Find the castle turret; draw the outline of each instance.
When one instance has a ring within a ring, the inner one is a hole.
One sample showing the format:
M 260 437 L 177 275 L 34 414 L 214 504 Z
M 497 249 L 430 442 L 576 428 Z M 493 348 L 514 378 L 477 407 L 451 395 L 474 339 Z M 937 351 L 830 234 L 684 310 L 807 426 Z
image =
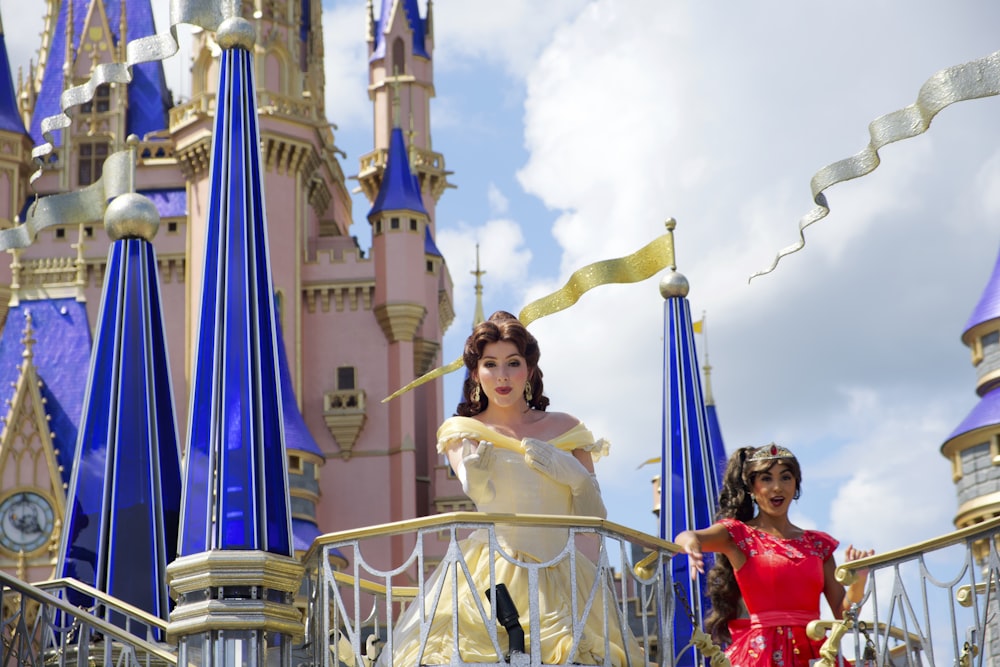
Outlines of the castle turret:
M 362 189 L 370 201 L 377 196 L 392 134 L 396 128 L 401 128 L 406 135 L 413 171 L 417 176 L 433 234 L 434 230 L 436 202 L 447 187 L 452 187 L 448 180 L 443 155 L 433 150 L 430 121 L 430 101 L 434 97 L 432 3 L 428 3 L 426 18 L 420 17 L 417 0 L 381 0 L 379 11 L 375 14 L 369 1 L 368 33 L 369 59 L 369 95 L 373 103 L 374 121 L 374 151 L 362 157 L 358 179 Z
M 0 21 L 0 229 L 5 229 L 14 225 L 27 197 L 32 144 L 21 116 L 19 101 L 16 96 L 3 26 Z M 0 290 L 0 323 L 5 319 L 11 291 L 7 285 L 1 285 Z M 3 263 L 8 263 L 11 259 L 6 255 Z
M 46 177 L 36 187 L 43 192 L 64 191 L 89 185 L 100 177 L 104 160 L 111 153 L 124 147 L 127 136 L 134 134 L 142 140 L 167 128 L 167 112 L 171 102 L 161 61 L 136 64 L 132 69 L 132 80 L 128 85 L 104 84 L 97 87 L 92 100 L 69 111 L 73 123 L 69 129 L 54 133 L 55 158 L 46 165 Z M 115 0 L 69 0 L 60 4 L 54 23 L 47 25 L 43 40 L 43 53 L 34 87 L 35 102 L 29 129 L 34 144 L 44 143 L 41 124 L 44 119 L 61 113 L 60 98 L 65 89 L 87 82 L 98 65 L 124 61 L 126 42 L 155 33 L 151 0 L 134 0 L 126 3 Z
M 964 329 L 961 341 L 971 349 L 971 358 L 977 377 L 975 390 L 981 399 L 943 443 L 940 451 L 951 462 L 952 478 L 956 486 L 959 504 L 954 520 L 956 528 L 962 528 L 1000 515 L 1000 257 L 992 274 Z
M 424 273 L 424 243 L 429 223 L 415 177 L 411 174 L 403 133 L 397 127 L 392 135 L 387 163 L 379 192 L 368 215 L 372 230 L 372 250 L 376 264 L 374 312 L 388 344 L 388 378 L 390 386 L 401 387 L 420 374 L 415 341 L 417 333 L 427 314 L 422 280 L 412 279 Z M 390 453 L 390 480 L 385 491 L 390 495 L 390 506 L 398 520 L 421 515 L 415 503 L 418 469 L 422 467 L 420 460 L 426 453 L 427 441 L 414 432 L 417 392 L 410 392 L 389 403 L 390 429 L 388 446 Z

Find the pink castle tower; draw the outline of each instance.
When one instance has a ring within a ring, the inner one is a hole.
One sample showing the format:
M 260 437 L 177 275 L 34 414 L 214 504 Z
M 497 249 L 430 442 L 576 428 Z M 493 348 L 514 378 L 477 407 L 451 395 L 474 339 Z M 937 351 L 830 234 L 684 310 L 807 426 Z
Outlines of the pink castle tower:
M 360 158 L 359 184 L 371 205 L 372 249 L 366 250 L 351 236 L 352 202 L 325 107 L 321 0 L 281 0 L 265 3 L 242 1 L 240 13 L 255 26 L 254 61 L 271 268 L 282 351 L 278 383 L 282 384 L 295 550 L 301 554 L 317 534 L 406 519 L 453 509 L 461 491 L 436 451 L 436 429 L 445 413 L 440 379 L 386 404 L 381 399 L 442 362 L 441 340 L 453 317 L 450 274 L 435 242 L 435 202 L 449 185 L 443 157 L 431 147 L 430 104 L 433 88 L 431 7 L 422 18 L 415 0 L 385 0 L 377 11 L 368 2 L 369 69 L 375 126 L 373 151 Z M 191 370 L 204 264 L 212 126 L 217 102 L 219 48 L 211 31 L 194 32 L 190 90 L 181 91 L 181 104 L 167 88 L 160 61 L 135 66 L 131 84 L 100 85 L 92 101 L 69 110 L 72 126 L 56 134 L 53 155 L 30 189 L 27 178 L 33 169 L 26 145 L 42 143 L 41 120 L 58 113 L 61 92 L 88 80 L 97 64 L 124 61 L 126 42 L 167 29 L 152 23 L 151 0 L 50 0 L 38 57 L 11 101 L 24 122 L 27 138 L 0 164 L 8 186 L 0 186 L 0 225 L 13 225 L 34 197 L 81 189 L 99 178 L 105 156 L 123 149 L 129 136 L 139 137 L 136 189 L 156 203 L 162 223 L 155 242 L 178 433 L 187 432 Z M 11 305 L 41 299 L 70 299 L 84 307 L 90 321 L 96 321 L 110 242 L 99 221 L 92 224 L 56 225 L 43 230 L 30 248 L 0 257 L 0 314 Z M 55 334 L 39 333 L 34 352 L 44 358 L 43 344 L 58 345 Z

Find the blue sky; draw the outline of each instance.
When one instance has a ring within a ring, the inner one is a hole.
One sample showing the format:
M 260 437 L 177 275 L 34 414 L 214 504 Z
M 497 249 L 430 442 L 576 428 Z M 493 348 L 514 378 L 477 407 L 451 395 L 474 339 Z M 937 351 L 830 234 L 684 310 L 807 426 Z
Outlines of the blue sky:
M 653 0 L 506 0 L 437 0 L 434 4 L 436 96 L 432 106 L 433 143 L 454 173 L 438 208 L 438 238 L 455 282 L 456 318 L 445 340 L 445 361 L 458 357 L 472 314 L 475 243 L 481 244 L 486 310 L 517 309 L 560 285 L 573 270 L 593 261 L 629 254 L 662 232 L 665 218 L 676 217 L 677 268 L 691 281 L 690 303 L 696 317 L 706 311 L 712 382 L 727 447 L 778 441 L 796 451 L 804 465 L 804 493 L 793 514 L 801 525 L 826 529 L 843 542 L 885 551 L 949 531 L 958 501 L 940 446 L 975 403 L 975 373 L 959 336 L 995 264 L 1000 241 L 999 98 L 966 102 L 941 112 L 926 135 L 887 147 L 874 174 L 829 189 L 830 217 L 808 230 L 806 250 L 783 260 L 776 272 L 747 284 L 747 277 L 797 238 L 796 223 L 812 206 L 808 181 L 817 170 L 864 147 L 870 120 L 911 103 L 925 80 L 938 70 L 996 52 L 1000 6 L 985 2 L 945 3 L 846 0 L 838 3 L 712 3 Z M 531 325 L 542 346 L 542 366 L 553 409 L 574 413 L 612 443 L 612 455 L 597 466 L 612 520 L 650 533 L 657 530 L 650 508 L 652 468 L 635 469 L 660 449 L 662 301 L 655 280 L 602 289 L 588 295 L 574 308 Z M 327 106 L 348 175 L 371 146 L 363 0 L 326 1 Z M 37 30 L 5 0 L 1 5 L 14 66 L 24 66 L 38 47 Z M 366 243 L 366 201 L 356 196 L 354 233 Z M 166 64 L 168 76 L 183 89 L 186 65 L 181 57 Z M 450 378 L 446 391 L 457 398 L 457 378 Z

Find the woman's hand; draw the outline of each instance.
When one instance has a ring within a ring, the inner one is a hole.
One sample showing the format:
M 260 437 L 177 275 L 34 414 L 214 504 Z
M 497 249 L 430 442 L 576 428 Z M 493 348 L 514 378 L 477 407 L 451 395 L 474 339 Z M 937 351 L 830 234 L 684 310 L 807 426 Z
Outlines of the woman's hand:
M 488 441 L 480 441 L 477 446 L 472 440 L 464 440 L 463 445 L 463 452 L 460 479 L 464 492 L 478 505 L 492 501 L 495 497 L 495 489 L 491 479 L 495 458 L 494 445 Z
M 869 571 L 866 567 L 855 571 L 855 578 L 853 582 L 847 589 L 845 594 L 844 605 L 845 611 L 853 604 L 859 603 L 863 599 L 864 591 Z M 845 551 L 845 562 L 850 562 L 871 556 L 875 553 L 873 549 L 867 550 L 861 550 L 849 545 Z
M 693 531 L 688 530 L 680 533 L 675 537 L 674 542 L 680 546 L 687 555 L 689 560 L 689 567 L 692 579 L 696 578 L 697 574 L 705 572 L 704 557 L 702 552 L 700 540 Z
M 849 545 L 845 552 L 845 562 L 849 562 L 863 558 L 869 557 L 874 555 L 875 551 L 872 549 L 866 551 L 855 548 L 853 545 Z
M 575 456 L 559 449 L 550 443 L 532 438 L 523 438 L 523 442 L 525 462 L 531 467 L 559 483 L 568 486 L 576 495 L 591 482 L 591 474 Z

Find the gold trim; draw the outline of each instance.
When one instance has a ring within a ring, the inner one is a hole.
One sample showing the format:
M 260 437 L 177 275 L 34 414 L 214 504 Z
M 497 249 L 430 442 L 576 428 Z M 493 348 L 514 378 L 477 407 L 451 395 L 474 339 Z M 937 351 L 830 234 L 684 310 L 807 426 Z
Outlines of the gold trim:
M 108 595 L 104 592 L 73 578 L 58 578 L 39 583 L 37 587 L 47 592 L 51 589 L 69 588 L 81 592 L 94 599 L 105 604 L 109 608 L 125 612 L 148 625 L 165 631 L 168 625 L 164 620 L 126 602 Z
M 838 566 L 835 575 L 836 580 L 844 585 L 850 585 L 854 581 L 857 571 L 919 555 L 924 552 L 961 543 L 978 536 L 982 533 L 995 533 L 1000 530 L 1000 516 L 995 518 L 905 547 L 880 554 L 844 563 Z
M 969 522 L 978 519 L 991 518 L 997 515 L 1000 510 L 1000 492 L 994 492 L 970 499 L 961 505 L 956 512 L 954 522 L 956 526 L 963 527 L 973 527 L 982 525 L 982 523 L 975 523 L 969 526 Z
M 177 665 L 177 657 L 172 653 L 97 616 L 86 616 L 86 622 L 92 629 L 105 635 L 106 642 L 109 638 L 122 643 L 131 645 L 171 665 Z M 80 609 L 69 603 L 36 586 L 12 578 L 8 578 L 3 581 L 5 589 L 19 592 L 22 597 L 31 599 L 52 608 L 60 610 L 69 617 L 80 617 Z
M 364 579 L 356 579 L 352 576 L 345 573 L 335 571 L 333 574 L 335 581 L 353 588 L 357 581 L 357 588 L 362 591 L 379 595 L 386 596 L 388 590 L 386 586 Z M 393 586 L 393 600 L 410 599 L 415 599 L 418 595 L 420 591 L 419 587 L 405 586 Z
M 168 583 L 173 594 L 178 595 L 211 587 L 238 586 L 255 586 L 292 593 L 299 589 L 304 569 L 297 559 L 257 550 L 213 550 L 179 558 L 167 566 Z
M 422 529 L 461 523 L 482 524 L 492 523 L 497 524 L 542 527 L 564 527 L 591 528 L 614 533 L 640 546 L 666 552 L 673 556 L 684 552 L 682 548 L 674 543 L 657 538 L 631 528 L 603 519 L 592 517 L 553 515 L 515 514 L 472 512 L 452 512 L 436 515 L 325 534 L 317 537 L 303 559 L 307 561 L 316 558 L 319 550 L 327 545 L 377 537 L 410 534 Z
M 167 630 L 169 639 L 175 640 L 181 636 L 186 636 L 213 630 L 264 630 L 289 635 L 295 638 L 302 638 L 305 634 L 305 629 L 302 612 L 292 605 L 259 599 L 213 599 L 178 605 L 171 613 Z

